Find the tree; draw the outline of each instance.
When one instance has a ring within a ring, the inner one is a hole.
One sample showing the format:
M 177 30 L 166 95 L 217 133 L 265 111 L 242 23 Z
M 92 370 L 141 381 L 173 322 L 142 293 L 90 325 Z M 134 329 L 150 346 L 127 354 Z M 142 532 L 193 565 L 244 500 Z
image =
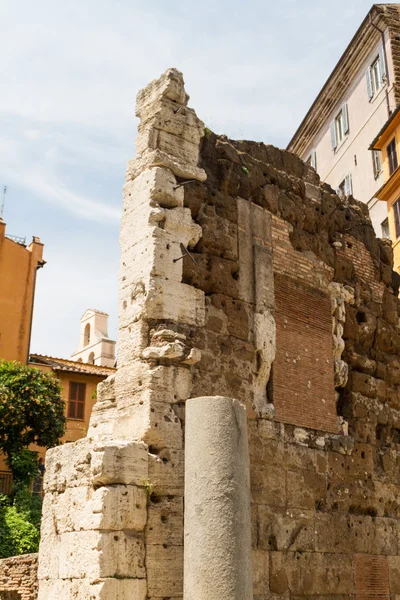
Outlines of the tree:
M 6 455 L 6 462 L 13 474 L 13 479 L 17 482 L 29 483 L 37 468 L 36 454 L 29 451 L 28 447 L 32 444 L 47 448 L 57 445 L 65 431 L 66 421 L 64 414 L 65 403 L 61 397 L 61 389 L 59 381 L 50 373 L 43 372 L 38 369 L 24 366 L 16 362 L 0 361 L 0 450 Z

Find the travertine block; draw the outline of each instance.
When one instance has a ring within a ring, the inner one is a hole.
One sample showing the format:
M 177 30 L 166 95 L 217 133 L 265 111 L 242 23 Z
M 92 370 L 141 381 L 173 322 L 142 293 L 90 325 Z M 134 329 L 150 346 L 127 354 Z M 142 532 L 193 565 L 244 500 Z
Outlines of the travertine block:
M 141 111 L 141 120 L 139 126 L 139 132 L 144 129 L 149 128 L 153 128 L 177 136 L 198 146 L 204 134 L 204 124 L 197 116 L 194 110 L 186 106 L 179 105 L 175 102 L 165 97 L 161 97 L 145 107 Z
M 161 167 L 153 167 L 145 170 L 132 181 L 128 181 L 124 186 L 123 190 L 124 210 L 121 222 L 121 229 L 124 230 L 125 225 L 128 224 L 134 213 L 137 218 L 137 223 L 143 226 L 152 225 L 156 225 L 162 218 L 163 213 L 162 208 L 170 208 L 183 206 L 184 196 L 184 186 L 177 186 L 177 182 L 173 173 L 170 169 Z
M 274 317 L 268 309 L 263 312 L 254 314 L 254 343 L 258 357 L 258 365 L 254 388 L 254 406 L 256 411 L 260 416 L 264 416 L 268 403 L 266 390 L 270 375 L 272 364 L 275 358 L 276 348 L 276 326 Z
M 122 437 L 133 439 L 142 440 L 150 446 L 154 446 L 158 449 L 165 448 L 171 448 L 178 449 L 182 448 L 182 429 L 181 424 L 171 405 L 167 402 L 156 402 L 152 398 L 150 393 L 136 396 L 135 402 L 125 407 L 120 404 L 114 425 L 114 429 L 115 433 Z
M 204 170 L 191 163 L 168 154 L 158 149 L 154 150 L 148 149 L 135 159 L 131 159 L 127 164 L 126 181 L 133 180 L 145 170 L 154 167 L 164 167 L 169 169 L 173 172 L 175 176 L 187 179 L 194 179 L 200 181 L 205 181 L 207 176 Z
M 141 442 L 114 440 L 103 444 L 97 443 L 92 454 L 91 461 L 91 482 L 94 486 L 116 484 L 135 485 L 142 485 L 148 478 L 148 455 L 146 445 Z
M 138 136 L 135 141 L 136 152 L 138 156 L 150 149 L 158 149 L 166 154 L 193 165 L 197 166 L 199 159 L 199 142 L 194 143 L 183 138 L 162 130 L 155 128 L 151 123 L 139 126 Z
M 67 486 L 71 487 L 89 485 L 91 474 L 91 452 L 94 442 L 86 437 L 76 442 L 53 448 L 47 451 L 46 458 L 46 469 L 44 481 L 44 487 L 45 491 L 52 491 L 63 492 Z
M 171 449 L 163 449 L 155 455 L 149 454 L 149 480 L 156 496 L 162 496 L 166 495 L 177 496 L 183 496 L 184 492 L 184 454 L 183 450 Z
M 120 289 L 120 307 L 119 312 L 121 326 L 128 326 L 136 321 L 142 316 L 151 319 L 169 320 L 179 323 L 200 326 L 204 325 L 205 319 L 205 296 L 204 292 L 189 285 L 163 279 L 159 277 L 148 277 L 140 280 L 130 289 Z
M 121 530 L 142 531 L 146 523 L 146 504 L 147 500 L 145 488 L 134 486 L 112 485 L 114 486 L 103 486 L 97 489 L 82 487 L 67 489 L 63 495 L 55 495 L 53 501 L 54 520 L 57 525 L 57 531 L 61 533 L 86 530 L 104 530 L 117 531 Z
M 42 510 L 41 532 L 38 573 L 38 579 L 41 580 L 52 578 L 57 578 L 59 574 L 60 539 L 56 527 L 57 517 L 56 513 L 58 494 L 54 495 L 49 492 L 45 494 Z
M 167 496 L 156 496 L 154 503 L 151 498 L 148 509 L 148 518 L 145 536 L 146 545 L 164 545 L 171 546 L 183 545 L 183 497 Z
M 152 81 L 137 94 L 136 103 L 136 116 L 143 118 L 142 117 L 143 111 L 156 101 L 163 97 L 165 97 L 176 103 L 186 105 L 190 97 L 185 92 L 183 76 L 181 72 L 173 68 L 174 69 L 169 69 L 160 77 Z
M 148 591 L 149 597 L 159 597 L 159 598 L 175 596 L 181 596 L 183 588 L 183 546 L 178 546 L 147 545 L 146 550 L 146 561 L 147 571 Z
M 273 551 L 270 555 L 270 587 L 271 591 L 283 594 L 287 589 L 298 596 L 311 597 L 315 595 L 327 595 L 354 594 L 354 578 L 352 562 L 347 555 L 323 553 L 312 553 L 306 552 L 300 553 L 292 552 L 282 553 Z
M 143 351 L 149 344 L 149 324 L 144 320 L 139 320 L 125 327 L 120 326 L 118 340 L 118 357 L 117 359 L 118 369 L 128 366 L 135 370 L 140 363 L 138 360 L 141 356 Z
M 113 578 L 91 581 L 79 579 L 53 579 L 46 581 L 42 581 L 40 585 L 38 600 L 89 600 L 146 600 L 147 594 L 147 587 L 145 579 L 126 579 L 124 580 Z
M 157 227 L 148 227 L 147 234 L 143 239 L 129 247 L 125 245 L 125 249 L 121 253 L 121 262 L 120 275 L 121 279 L 120 290 L 129 287 L 136 282 L 151 276 L 160 277 L 177 282 L 181 282 L 182 278 L 182 261 L 177 259 L 181 258 L 182 253 L 179 239 L 166 231 Z
M 82 531 L 80 532 L 68 532 L 60 535 L 60 579 L 66 579 L 79 578 L 92 580 L 107 577 L 126 577 L 145 578 L 144 558 L 145 554 L 143 539 L 132 535 L 127 535 L 122 532 L 104 533 L 96 531 Z
M 189 369 L 185 367 L 175 366 L 166 366 L 162 365 L 152 366 L 147 362 L 143 360 L 137 360 L 129 366 L 127 365 L 118 369 L 116 376 L 116 391 L 119 398 L 119 406 L 128 406 L 140 401 L 144 398 L 137 398 L 138 395 L 151 397 L 155 402 L 167 402 L 173 404 L 177 402 L 184 401 L 190 397 L 192 382 L 191 373 Z
M 269 597 L 269 553 L 263 550 L 254 550 L 252 553 L 253 577 L 253 593 L 255 598 L 261 597 L 260 598 Z

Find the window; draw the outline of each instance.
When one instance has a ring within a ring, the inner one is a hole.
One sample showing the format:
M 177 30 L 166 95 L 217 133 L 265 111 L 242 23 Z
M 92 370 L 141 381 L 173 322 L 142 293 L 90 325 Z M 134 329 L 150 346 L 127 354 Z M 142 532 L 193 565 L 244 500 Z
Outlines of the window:
M 86 346 L 89 344 L 90 340 L 90 323 L 86 324 L 84 331 L 84 346 Z
M 341 198 L 344 198 L 348 196 L 352 195 L 352 179 L 350 174 L 349 173 L 339 185 L 336 191 L 337 195 Z
M 382 86 L 385 80 L 386 76 L 385 62 L 383 46 L 381 46 L 378 54 L 370 65 L 367 69 L 366 74 L 367 90 L 369 99 L 370 101 L 379 90 Z
M 94 361 L 95 357 L 94 352 L 91 352 L 88 358 L 88 363 L 93 365 L 94 363 Z
M 84 410 L 86 390 L 86 384 L 84 383 L 70 381 L 69 386 L 69 391 L 68 414 L 68 418 L 75 419 L 84 420 Z
M 380 174 L 382 170 L 381 152 L 378 150 L 372 150 L 372 151 L 373 170 L 375 179 L 377 179 Z
M 383 238 L 390 238 L 390 235 L 388 218 L 386 218 L 381 224 L 382 239 Z
M 312 167 L 316 170 L 317 166 L 316 157 L 316 153 L 315 149 L 313 149 L 310 154 L 307 160 L 306 159 L 306 163 Z
M 393 208 L 394 216 L 395 228 L 396 238 L 400 237 L 400 199 L 399 199 L 394 203 Z
M 391 176 L 398 167 L 398 160 L 397 156 L 396 141 L 394 137 L 386 148 L 388 158 L 389 168 L 389 173 Z
M 340 111 L 330 125 L 331 138 L 332 148 L 335 150 L 341 143 L 349 132 L 349 128 L 348 111 L 347 104 L 344 104 Z

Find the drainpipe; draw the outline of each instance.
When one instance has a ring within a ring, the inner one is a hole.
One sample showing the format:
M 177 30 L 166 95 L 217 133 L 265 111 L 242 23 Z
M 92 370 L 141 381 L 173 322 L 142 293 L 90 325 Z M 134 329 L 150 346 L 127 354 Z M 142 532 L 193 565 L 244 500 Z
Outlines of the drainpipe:
M 389 75 L 388 63 L 386 50 L 385 41 L 384 31 L 382 30 L 376 25 L 373 22 L 371 14 L 370 15 L 370 22 L 371 26 L 379 32 L 381 36 L 385 66 L 386 76 L 386 87 L 385 91 L 386 95 L 386 102 L 387 106 L 388 118 L 390 118 L 391 114 L 389 99 L 388 88 L 390 84 Z

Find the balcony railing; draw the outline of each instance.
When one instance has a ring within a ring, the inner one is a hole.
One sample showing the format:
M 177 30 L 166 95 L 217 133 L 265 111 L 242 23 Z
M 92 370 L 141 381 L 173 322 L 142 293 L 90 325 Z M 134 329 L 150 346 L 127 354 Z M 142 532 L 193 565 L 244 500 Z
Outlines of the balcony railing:
M 6 237 L 11 240 L 21 245 L 26 245 L 26 238 L 21 237 L 12 235 L 6 234 Z

